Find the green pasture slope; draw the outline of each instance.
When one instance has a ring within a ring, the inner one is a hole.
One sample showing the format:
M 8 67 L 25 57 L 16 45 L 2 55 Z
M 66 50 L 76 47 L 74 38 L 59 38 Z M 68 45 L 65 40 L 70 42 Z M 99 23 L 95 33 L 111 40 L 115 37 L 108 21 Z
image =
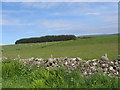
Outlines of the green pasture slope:
M 109 58 L 112 59 L 116 59 L 116 58 L 118 54 L 118 34 L 113 34 L 115 35 L 107 35 L 103 37 L 99 37 L 86 39 L 80 39 L 78 38 L 77 40 L 63 41 L 54 42 L 40 43 L 24 44 L 10 45 L 6 45 L 2 46 L 2 55 L 6 57 L 9 57 L 14 58 L 18 56 L 16 55 L 20 55 L 22 59 L 23 58 L 28 58 L 32 57 L 45 58 L 49 58 L 51 55 L 52 53 L 53 57 L 66 57 L 64 56 L 71 57 L 80 57 L 84 59 L 91 59 L 95 58 L 99 59 L 100 57 L 106 53 L 107 53 Z
M 75 70 L 70 73 L 66 73 L 64 68 L 56 68 L 48 70 L 44 69 L 41 65 L 41 67 L 36 69 L 37 68 L 28 69 L 30 68 L 22 65 L 24 64 L 22 64 L 16 60 L 11 60 L 6 60 L 2 62 L 2 88 L 111 88 L 120 88 L 119 83 L 120 78 L 118 77 L 108 77 L 107 75 L 101 74 L 96 74 L 89 77 L 82 76 L 80 69 Z M 21 58 L 40 57 L 45 58 L 49 58 L 52 53 L 53 57 L 62 57 L 66 56 L 71 57 L 76 57 L 78 56 L 83 58 L 84 59 L 100 58 L 104 53 L 108 53 L 109 58 L 112 59 L 116 59 L 116 57 L 118 53 L 118 36 L 116 35 L 112 36 L 100 37 L 85 39 L 80 39 L 68 41 L 53 42 L 45 43 L 24 44 L 10 45 L 4 45 L 2 48 L 2 50 L 3 56 L 8 57 L 16 58 L 18 54 L 19 56 L 20 54 Z M 1 77 L 0 79 L 0 87 L 1 85 Z

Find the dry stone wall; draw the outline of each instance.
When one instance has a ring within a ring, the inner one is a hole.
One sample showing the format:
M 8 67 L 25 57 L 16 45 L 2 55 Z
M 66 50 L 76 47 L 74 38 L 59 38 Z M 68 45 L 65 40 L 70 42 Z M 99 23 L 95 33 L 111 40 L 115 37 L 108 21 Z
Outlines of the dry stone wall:
M 67 70 L 65 71 L 79 70 L 81 71 L 83 75 L 88 76 L 99 72 L 104 73 L 109 75 L 107 76 L 120 76 L 120 55 L 118 55 L 118 59 L 114 60 L 109 60 L 106 55 L 104 56 L 103 56 L 99 59 L 88 60 L 84 60 L 78 57 L 74 58 L 63 57 L 57 58 L 51 58 L 47 59 L 39 58 L 34 58 L 34 57 L 27 59 L 25 59 L 17 58 L 13 60 L 18 60 L 23 63 L 24 67 L 25 66 L 29 65 L 31 69 L 32 66 L 37 66 L 35 67 L 40 68 L 42 66 L 46 67 L 44 68 L 46 69 L 57 68 L 63 67 Z M 0 57 L 0 60 L 8 60 L 8 58 L 4 57 Z

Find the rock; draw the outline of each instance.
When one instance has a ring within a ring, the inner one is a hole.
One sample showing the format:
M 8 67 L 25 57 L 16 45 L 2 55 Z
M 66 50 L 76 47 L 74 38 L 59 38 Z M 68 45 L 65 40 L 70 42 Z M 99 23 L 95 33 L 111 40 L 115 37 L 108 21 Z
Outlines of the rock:
M 103 72 L 107 72 L 108 70 L 108 68 L 104 68 L 103 71 Z
M 96 59 L 94 59 L 90 61 L 96 62 L 99 60 Z
M 108 66 L 108 64 L 101 64 L 102 69 L 103 68 L 107 68 Z
M 43 61 L 45 59 L 40 58 L 36 58 L 33 60 L 38 61 Z
M 118 72 L 114 73 L 116 76 L 120 76 L 120 73 Z
M 93 62 L 93 66 L 96 66 L 98 64 L 95 62 Z
M 109 60 L 107 57 L 103 56 L 99 59 L 102 60 Z
M 114 66 L 114 62 L 112 60 L 111 62 L 110 60 L 109 65 Z
M 118 65 L 118 62 L 116 61 L 113 63 L 116 65 Z
M 69 62 L 65 62 L 65 65 L 69 64 L 67 63 Z
M 120 55 L 118 55 L 118 59 L 116 60 L 120 60 Z
M 31 61 L 32 61 L 36 58 L 33 57 L 28 60 Z
M 86 72 L 84 72 L 83 75 L 87 76 L 89 74 Z
M 2 60 L 2 57 L 0 57 L 0 60 Z
M 76 65 L 74 64 L 73 62 L 72 66 Z
M 76 57 L 76 61 L 81 61 L 82 59 L 78 57 Z
M 0 60 L 7 60 L 9 58 L 5 57 L 0 57 Z
M 50 58 L 49 57 L 48 62 L 52 63 L 54 60 L 55 59 Z
M 116 70 L 120 72 L 120 66 L 115 68 L 117 69 Z
M 91 71 L 93 74 L 96 70 L 96 68 L 95 67 L 91 67 Z
M 52 69 L 50 68 L 55 68 L 64 67 L 69 71 L 76 70 L 80 69 L 83 74 L 84 75 L 86 76 L 99 72 L 108 74 L 112 76 L 114 75 L 115 76 L 120 76 L 119 73 L 120 75 L 120 60 L 116 59 L 118 60 L 110 60 L 108 59 L 106 54 L 100 58 L 102 59 L 100 60 L 95 59 L 86 61 L 87 60 L 82 60 L 82 59 L 78 57 L 74 58 L 69 58 L 65 57 L 55 58 L 44 59 L 40 58 L 34 58 L 34 57 L 27 59 L 14 59 L 16 60 L 20 60 L 18 61 L 23 62 L 23 65 L 26 66 L 26 65 L 30 66 L 30 68 L 31 70 L 34 65 L 38 68 L 39 68 L 39 67 L 44 65 L 44 67 L 48 70 Z M 0 60 L 4 60 L 8 58 L 5 57 L 0 57 Z
M 111 67 L 110 65 L 109 70 L 113 71 L 111 70 L 114 70 L 112 66 Z
M 100 60 L 104 60 L 102 61 L 106 60 L 109 60 L 107 56 L 107 54 L 103 55 L 105 56 L 101 56 Z
M 77 59 L 75 58 L 70 58 L 74 61 Z

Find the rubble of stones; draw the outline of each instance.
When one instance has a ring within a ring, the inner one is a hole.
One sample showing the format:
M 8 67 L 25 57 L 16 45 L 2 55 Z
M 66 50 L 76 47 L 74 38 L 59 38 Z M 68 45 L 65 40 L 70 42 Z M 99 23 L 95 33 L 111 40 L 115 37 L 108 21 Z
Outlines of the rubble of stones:
M 74 58 L 63 57 L 59 58 L 48 58 L 50 59 L 34 58 L 34 57 L 27 59 L 20 59 L 19 57 L 19 61 L 23 63 L 24 66 L 29 65 L 30 67 L 30 69 L 33 65 L 37 67 L 38 68 L 43 65 L 45 68 L 49 70 L 49 69 L 54 68 L 65 67 L 66 69 L 66 70 L 70 71 L 75 70 L 79 70 L 84 74 L 82 75 L 88 76 L 94 74 L 98 72 L 102 72 L 103 73 L 108 74 L 108 76 L 120 76 L 120 55 L 118 55 L 118 59 L 114 60 L 109 60 L 107 57 L 103 56 L 98 60 L 99 59 L 87 60 L 82 60 L 82 59 L 78 57 Z M 0 60 L 9 60 L 5 57 L 1 57 Z M 15 58 L 14 60 L 16 60 Z

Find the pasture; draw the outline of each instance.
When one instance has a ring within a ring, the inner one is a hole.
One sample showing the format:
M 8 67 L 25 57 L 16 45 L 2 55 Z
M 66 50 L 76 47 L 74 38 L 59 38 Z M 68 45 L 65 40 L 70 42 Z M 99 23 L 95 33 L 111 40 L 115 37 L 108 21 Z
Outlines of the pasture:
M 117 59 L 118 51 L 118 36 L 117 34 L 115 35 L 100 37 L 85 39 L 81 39 L 66 41 L 51 42 L 41 43 L 24 44 L 10 45 L 6 45 L 2 46 L 2 56 L 6 57 L 11 58 L 10 60 L 6 60 L 2 62 L 2 87 L 5 88 L 119 88 L 119 77 L 110 77 L 105 74 L 100 73 L 89 76 L 84 76 L 81 74 L 81 70 L 78 68 L 75 70 L 68 73 L 65 72 L 65 68 L 55 68 L 48 70 L 45 69 L 42 65 L 38 68 L 34 68 L 34 67 L 30 69 L 29 67 L 25 66 L 21 63 L 16 60 L 12 60 L 18 57 L 19 54 L 21 58 L 29 58 L 33 57 L 38 58 L 50 58 L 52 53 L 53 57 L 53 58 L 62 57 L 79 57 L 83 59 L 84 60 L 88 60 L 96 58 L 96 59 L 100 59 L 100 57 L 106 53 L 108 54 L 108 58 L 112 60 Z
M 3 51 L 2 54 L 3 56 L 11 58 L 16 58 L 19 54 L 21 57 L 22 58 L 28 58 L 32 57 L 45 58 L 49 58 L 51 55 L 52 53 L 53 57 L 80 57 L 84 59 L 91 59 L 95 58 L 98 59 L 103 55 L 106 53 L 107 53 L 109 58 L 112 59 L 116 59 L 116 58 L 118 54 L 118 36 L 117 34 L 115 35 L 107 36 L 107 35 L 103 37 L 99 37 L 86 39 L 81 39 L 66 41 L 50 42 L 44 43 L 40 43 L 24 44 L 10 45 L 6 45 L 2 46 Z

